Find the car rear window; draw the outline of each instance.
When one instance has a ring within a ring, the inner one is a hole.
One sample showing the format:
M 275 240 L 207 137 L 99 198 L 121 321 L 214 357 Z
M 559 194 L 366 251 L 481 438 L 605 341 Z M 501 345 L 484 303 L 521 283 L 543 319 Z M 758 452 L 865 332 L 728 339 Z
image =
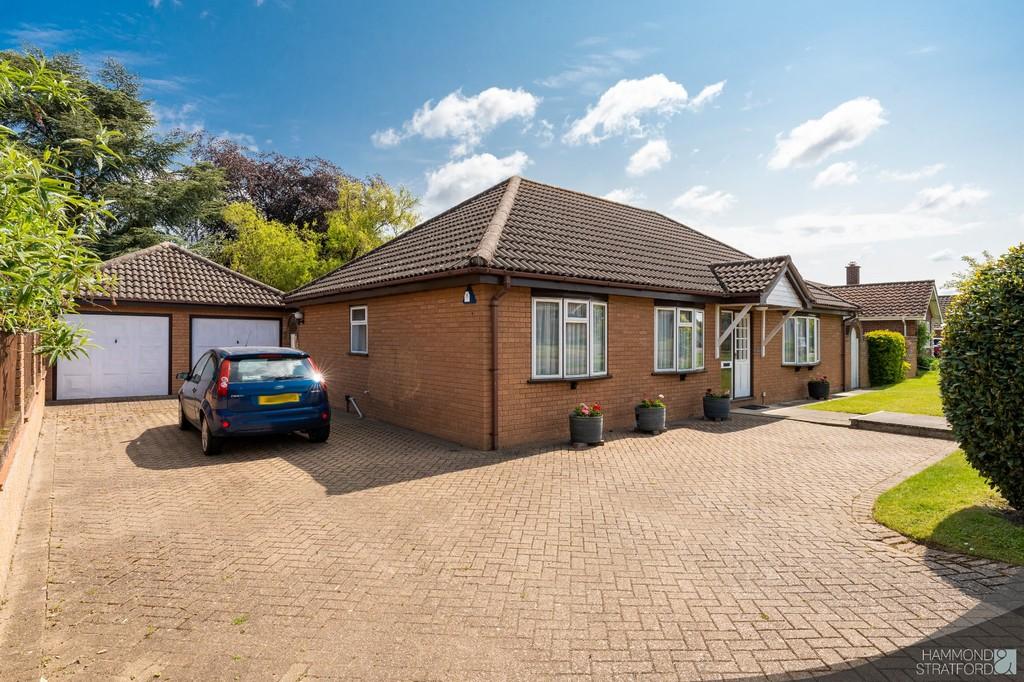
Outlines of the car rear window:
M 295 379 L 313 379 L 314 371 L 308 358 L 246 358 L 238 360 L 231 360 L 230 373 L 229 378 L 230 382 L 250 382 Z

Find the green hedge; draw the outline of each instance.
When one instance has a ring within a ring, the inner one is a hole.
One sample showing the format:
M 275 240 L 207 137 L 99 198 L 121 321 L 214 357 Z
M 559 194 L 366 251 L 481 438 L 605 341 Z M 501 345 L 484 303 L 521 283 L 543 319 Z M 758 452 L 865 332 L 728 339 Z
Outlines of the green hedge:
M 897 332 L 885 330 L 878 330 L 864 334 L 868 344 L 869 368 L 870 383 L 874 386 L 898 383 L 905 379 L 905 367 L 910 368 L 904 360 L 906 353 L 906 341 L 904 336 Z
M 928 325 L 922 321 L 917 322 L 917 361 L 918 369 L 927 370 L 931 369 L 932 354 L 931 347 L 932 340 Z
M 950 304 L 944 330 L 940 386 L 945 414 L 970 463 L 1018 510 L 1024 510 L 1024 243 L 1012 248 L 1000 258 L 973 264 L 972 272 L 961 283 L 960 292 Z

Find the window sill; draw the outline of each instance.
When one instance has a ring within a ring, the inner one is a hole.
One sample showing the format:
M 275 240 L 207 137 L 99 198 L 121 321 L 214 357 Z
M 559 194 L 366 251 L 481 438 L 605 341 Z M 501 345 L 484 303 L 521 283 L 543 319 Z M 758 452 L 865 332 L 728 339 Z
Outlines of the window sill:
M 348 355 L 352 356 L 363 357 L 368 357 L 369 355 L 368 351 L 366 352 L 360 352 L 350 351 L 349 350 Z
M 685 375 L 706 373 L 708 369 L 704 368 L 699 369 L 687 370 L 656 370 L 651 373 L 652 376 L 666 376 Z
M 822 363 L 820 361 L 812 363 L 783 363 L 783 368 L 793 368 L 795 372 L 799 372 L 802 368 L 810 369 L 818 366 Z
M 603 380 L 612 378 L 611 373 L 606 375 L 570 378 L 557 377 L 545 378 L 531 378 L 527 380 L 526 384 L 540 384 L 563 383 L 567 383 L 571 384 L 571 388 L 575 388 L 576 384 L 580 382 L 586 382 Z

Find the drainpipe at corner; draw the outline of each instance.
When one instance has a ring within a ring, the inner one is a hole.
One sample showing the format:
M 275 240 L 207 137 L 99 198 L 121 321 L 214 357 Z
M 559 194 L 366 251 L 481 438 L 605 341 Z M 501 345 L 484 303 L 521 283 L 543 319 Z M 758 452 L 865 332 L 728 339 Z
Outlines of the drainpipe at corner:
M 500 301 L 511 288 L 511 276 L 505 275 L 503 282 L 503 288 L 491 297 L 490 301 L 491 343 L 492 348 L 491 371 L 491 391 L 492 403 L 491 426 L 491 450 L 497 450 L 499 446 L 499 438 L 498 434 L 499 424 L 499 407 L 498 403 L 499 387 L 499 328 L 498 309 Z

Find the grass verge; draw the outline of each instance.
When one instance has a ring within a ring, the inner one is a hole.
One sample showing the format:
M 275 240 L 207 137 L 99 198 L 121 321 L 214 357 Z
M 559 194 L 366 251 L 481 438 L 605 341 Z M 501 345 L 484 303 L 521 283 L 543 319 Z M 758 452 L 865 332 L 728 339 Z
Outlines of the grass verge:
M 866 414 L 877 411 L 887 411 L 942 416 L 943 414 L 938 382 L 939 376 L 938 370 L 930 370 L 919 376 L 907 379 L 903 382 L 880 388 L 859 395 L 804 405 L 802 407 L 815 410 L 843 412 L 858 414 Z
M 955 552 L 1004 561 L 1011 564 L 1024 565 L 1024 514 L 1012 512 L 1003 498 L 987 484 L 967 462 L 962 451 L 958 451 L 902 482 L 879 497 L 874 507 L 874 518 L 880 523 L 916 541 Z

